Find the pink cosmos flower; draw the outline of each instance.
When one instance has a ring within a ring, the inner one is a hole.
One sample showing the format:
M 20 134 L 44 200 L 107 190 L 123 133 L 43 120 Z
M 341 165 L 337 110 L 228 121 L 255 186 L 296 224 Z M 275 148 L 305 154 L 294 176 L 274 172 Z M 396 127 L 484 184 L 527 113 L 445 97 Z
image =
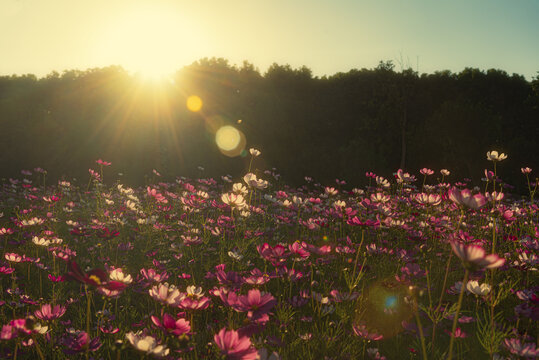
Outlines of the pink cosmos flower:
M 152 322 L 158 327 L 163 329 L 168 332 L 177 336 L 180 336 L 187 333 L 191 330 L 190 326 L 190 322 L 182 318 L 176 320 L 170 315 L 165 313 L 163 316 L 162 321 L 155 316 L 151 316 Z
M 263 273 L 257 268 L 256 268 L 250 271 L 251 276 L 247 277 L 244 277 L 244 281 L 249 284 L 254 285 L 262 285 L 268 282 L 270 279 L 269 275 Z
M 5 255 L 4 256 L 7 261 L 17 263 L 21 262 L 23 259 L 21 255 L 14 253 L 5 253 Z
M 98 164 L 104 166 L 110 166 L 111 164 L 111 162 L 108 162 L 101 159 L 99 159 L 95 162 Z
M 484 206 L 487 202 L 486 198 L 481 194 L 472 195 L 471 191 L 468 189 L 459 190 L 454 187 L 448 191 L 448 195 L 450 199 L 456 204 L 461 205 L 477 210 Z
M 539 356 L 539 349 L 536 349 L 536 345 L 532 343 L 522 343 L 519 339 L 514 338 L 510 339 L 505 339 L 504 344 L 508 350 L 512 353 L 522 357 L 533 358 Z
M 421 174 L 426 176 L 431 175 L 435 174 L 434 173 L 434 171 L 430 169 L 426 168 L 422 168 L 420 171 Z
M 187 310 L 202 310 L 208 308 L 208 307 L 210 303 L 210 299 L 204 296 L 200 297 L 201 298 L 186 297 L 180 302 L 179 307 L 180 307 Z
M 35 311 L 34 314 L 37 318 L 44 320 L 54 320 L 59 318 L 65 314 L 66 310 L 65 306 L 56 305 L 53 307 L 49 304 L 45 304 L 43 305 L 42 305 L 41 309 Z
M 262 258 L 266 260 L 271 262 L 275 266 L 279 266 L 284 265 L 284 263 L 289 254 L 286 253 L 286 248 L 279 244 L 272 248 L 267 242 L 262 245 L 257 246 L 257 249 Z
M 451 246 L 454 252 L 463 262 L 465 267 L 469 269 L 484 268 L 488 269 L 492 269 L 497 268 L 501 266 L 505 263 L 505 259 L 501 258 L 497 254 L 492 254 L 486 255 L 485 250 L 481 246 L 473 245 L 464 245 L 456 241 L 452 241 Z
M 297 256 L 301 259 L 305 259 L 309 257 L 310 253 L 306 250 L 305 249 L 306 245 L 305 242 L 301 243 L 299 241 L 295 241 L 294 243 L 288 246 L 291 253 L 296 255 Z
M 161 282 L 167 280 L 169 277 L 168 273 L 165 270 L 162 274 L 157 273 L 155 269 L 149 268 L 151 269 L 144 269 L 144 268 L 140 270 L 140 272 L 144 279 L 153 282 Z
M 460 327 L 457 327 L 453 335 L 454 338 L 465 338 L 469 335 L 463 331 L 462 331 Z M 444 331 L 449 335 L 451 335 L 451 332 L 448 330 Z
M 181 301 L 185 298 L 185 294 L 183 294 L 178 290 L 176 286 L 166 283 L 162 283 L 152 287 L 149 291 L 150 296 L 157 301 L 166 305 L 174 306 L 175 307 L 179 305 Z
M 215 342 L 221 351 L 221 354 L 232 360 L 254 360 L 257 358 L 258 354 L 257 350 L 252 346 L 249 338 L 245 336 L 240 337 L 239 333 L 234 330 L 227 331 L 224 327 L 214 337 Z
M 267 313 L 276 305 L 277 301 L 271 294 L 267 293 L 261 292 L 257 289 L 249 290 L 247 295 L 242 295 L 237 298 L 236 306 L 235 307 L 237 311 L 248 311 L 248 317 L 251 319 L 256 319 L 263 315 Z

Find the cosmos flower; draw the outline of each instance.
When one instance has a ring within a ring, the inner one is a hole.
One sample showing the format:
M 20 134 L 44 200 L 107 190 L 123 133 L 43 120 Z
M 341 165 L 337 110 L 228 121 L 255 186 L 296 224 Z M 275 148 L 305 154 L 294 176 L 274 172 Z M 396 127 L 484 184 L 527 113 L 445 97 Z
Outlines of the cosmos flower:
M 74 260 L 70 260 L 72 261 L 68 261 L 68 268 L 69 270 L 66 276 L 69 279 L 77 281 L 84 284 L 113 291 L 117 290 L 119 291 L 123 290 L 126 286 L 125 284 L 117 281 L 110 280 L 105 271 L 101 269 L 93 269 L 87 272 L 82 271 L 78 265 Z
M 434 171 L 430 169 L 426 168 L 422 168 L 420 171 L 421 174 L 426 176 L 431 175 L 435 174 L 434 173 Z
M 492 269 L 497 268 L 501 266 L 505 263 L 505 259 L 501 258 L 497 254 L 492 254 L 486 255 L 485 250 L 481 246 L 473 245 L 464 245 L 456 241 L 451 241 L 451 246 L 454 252 L 463 262 L 466 268 L 471 270 L 476 269 L 483 269 L 481 268 Z
M 252 346 L 249 338 L 245 336 L 240 336 L 238 332 L 234 330 L 226 330 L 226 328 L 222 328 L 214 337 L 214 341 L 221 351 L 221 354 L 226 356 L 227 359 L 236 360 L 255 360 L 258 356 L 257 350 Z
M 496 151 L 490 151 L 486 153 L 487 159 L 487 160 L 495 162 L 503 161 L 501 160 L 507 159 L 507 155 L 503 153 L 500 153 L 500 154 Z
M 69 335 L 62 339 L 62 343 L 65 347 L 64 352 L 71 355 L 83 352 L 87 350 L 92 352 L 96 351 L 100 348 L 102 344 L 97 336 L 93 339 L 90 339 L 90 336 L 86 332 L 82 331 L 78 331 L 73 334 Z
M 539 349 L 536 349 L 536 345 L 532 343 L 521 343 L 520 339 L 514 338 L 509 339 L 505 339 L 504 342 L 505 347 L 513 354 L 523 357 L 532 358 L 539 356 Z
M 243 179 L 248 186 L 259 190 L 267 188 L 269 184 L 267 181 L 261 179 L 257 179 L 256 175 L 252 173 L 247 173 L 243 178 Z
M 265 314 L 269 312 L 277 303 L 276 299 L 272 295 L 268 293 L 261 292 L 257 289 L 250 289 L 247 295 L 242 295 L 238 297 L 235 307 L 236 310 L 241 312 L 248 311 L 248 317 L 252 319 L 256 319 Z
M 352 328 L 355 335 L 364 338 L 368 340 L 375 341 L 381 340 L 383 339 L 383 335 L 368 330 L 366 326 L 363 324 L 354 324 Z
M 157 301 L 166 305 L 174 306 L 174 307 L 178 306 L 185 296 L 185 295 L 180 292 L 174 285 L 170 285 L 167 283 L 164 283 L 153 286 L 149 291 L 149 295 Z
M 467 283 L 466 288 L 469 292 L 476 295 L 481 296 L 487 295 L 490 291 L 491 290 L 491 286 L 485 283 L 481 284 L 476 280 L 472 280 Z
M 134 348 L 147 354 L 148 355 L 152 355 L 158 357 L 163 357 L 169 354 L 170 350 L 163 345 L 159 345 L 154 337 L 150 336 L 146 336 L 142 335 L 142 332 L 133 333 L 133 332 L 126 333 L 126 337 L 131 344 Z
M 44 304 L 40 309 L 35 311 L 34 314 L 36 317 L 42 320 L 54 320 L 59 318 L 65 314 L 66 310 L 65 306 L 57 305 L 52 306 L 49 304 Z
M 161 328 L 167 332 L 177 336 L 180 336 L 187 333 L 191 330 L 190 326 L 190 322 L 182 318 L 176 320 L 170 315 L 165 313 L 163 316 L 162 320 L 161 320 L 155 316 L 151 316 L 151 320 L 157 327 Z
M 132 276 L 128 274 L 123 273 L 123 270 L 120 268 L 116 268 L 109 273 L 109 277 L 111 280 L 123 283 L 127 285 L 131 284 L 133 280 Z
M 254 148 L 250 148 L 249 150 L 250 154 L 254 157 L 258 157 L 261 153 L 260 151 Z
M 448 192 L 449 199 L 455 203 L 459 205 L 465 206 L 473 209 L 477 211 L 486 204 L 487 200 L 482 194 L 478 194 L 472 195 L 471 191 L 467 189 L 459 190 L 453 187 Z
M 224 193 L 226 194 L 222 194 L 221 199 L 224 203 L 230 206 L 231 208 L 236 209 L 241 209 L 245 207 L 246 203 L 244 198 L 241 194 L 229 193 Z

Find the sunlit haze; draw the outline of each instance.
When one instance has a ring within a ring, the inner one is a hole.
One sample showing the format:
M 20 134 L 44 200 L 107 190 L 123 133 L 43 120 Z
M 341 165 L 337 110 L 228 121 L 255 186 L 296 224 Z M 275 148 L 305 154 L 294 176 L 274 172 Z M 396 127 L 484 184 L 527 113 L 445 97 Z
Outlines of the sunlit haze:
M 0 75 L 31 73 L 41 77 L 53 71 L 120 65 L 129 71 L 149 77 L 157 77 L 171 73 L 203 57 L 222 57 L 239 66 L 246 59 L 263 72 L 274 62 L 295 67 L 308 66 L 316 76 L 345 72 L 353 68 L 373 68 L 382 60 L 393 60 L 398 69 L 411 67 L 421 73 L 447 69 L 457 73 L 465 67 L 494 68 L 524 75 L 530 80 L 538 72 L 539 1 L 453 1 L 449 2 L 427 1 L 299 1 L 209 0 L 205 1 L 161 0 L 144 1 L 128 0 L 73 1 L 69 0 L 0 0 L 0 54 Z

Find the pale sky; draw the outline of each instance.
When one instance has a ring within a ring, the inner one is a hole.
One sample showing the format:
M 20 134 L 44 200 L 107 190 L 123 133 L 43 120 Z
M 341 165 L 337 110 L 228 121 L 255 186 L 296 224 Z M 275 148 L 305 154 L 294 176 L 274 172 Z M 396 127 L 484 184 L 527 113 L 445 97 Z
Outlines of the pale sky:
M 523 75 L 530 80 L 539 74 L 539 1 L 533 0 L 401 0 L 189 0 L 0 0 L 0 75 L 32 73 L 40 77 L 54 71 L 122 65 L 126 70 L 158 74 L 171 73 L 203 57 L 222 57 L 239 66 L 245 59 L 264 72 L 273 62 L 294 67 L 307 66 L 318 76 L 348 71 L 353 68 L 373 68 L 382 60 L 393 60 L 398 71 L 401 64 L 426 73 L 447 69 L 457 73 L 466 67 L 495 68 Z

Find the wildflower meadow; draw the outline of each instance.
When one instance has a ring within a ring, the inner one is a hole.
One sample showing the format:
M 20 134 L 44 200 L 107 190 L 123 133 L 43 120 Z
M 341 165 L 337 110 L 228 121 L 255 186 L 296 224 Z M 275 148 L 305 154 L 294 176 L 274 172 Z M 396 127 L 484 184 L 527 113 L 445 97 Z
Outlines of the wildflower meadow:
M 294 188 L 284 183 L 276 170 L 261 170 L 264 153 L 252 148 L 249 170 L 239 178 L 232 177 L 165 180 L 157 169 L 148 175 L 145 187 L 131 188 L 115 179 L 114 163 L 99 159 L 85 181 L 63 180 L 51 184 L 44 169 L 37 168 L 3 182 L 0 194 L 0 293 L 0 358 L 11 359 L 272 359 L 532 359 L 538 357 L 539 321 L 539 209 L 534 199 L 538 181 L 529 167 L 520 169 L 528 184 L 527 194 L 511 194 L 503 180 L 505 153 L 487 152 L 483 183 L 453 178 L 450 169 L 422 169 L 412 174 L 399 170 L 390 179 L 366 172 L 366 186 L 357 187 L 342 180 L 322 185 L 307 177 L 303 186 Z

